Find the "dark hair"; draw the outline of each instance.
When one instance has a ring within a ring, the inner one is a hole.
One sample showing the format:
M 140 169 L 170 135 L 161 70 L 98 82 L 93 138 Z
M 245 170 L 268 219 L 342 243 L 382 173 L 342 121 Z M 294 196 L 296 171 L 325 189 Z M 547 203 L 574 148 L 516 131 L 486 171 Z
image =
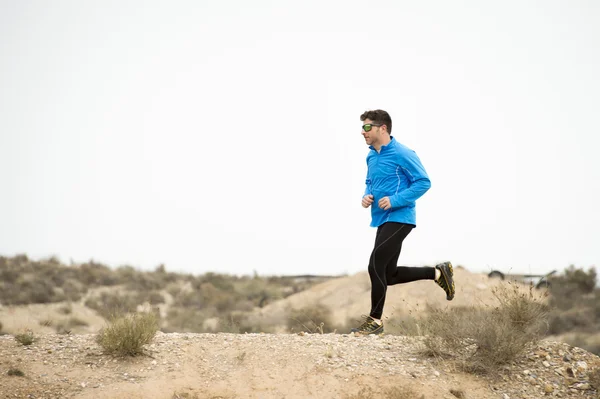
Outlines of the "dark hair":
M 392 127 L 392 121 L 390 115 L 386 111 L 378 109 L 379 110 L 373 110 L 364 112 L 360 117 L 361 122 L 367 119 L 372 121 L 376 124 L 383 124 L 387 126 L 387 130 L 391 135 Z

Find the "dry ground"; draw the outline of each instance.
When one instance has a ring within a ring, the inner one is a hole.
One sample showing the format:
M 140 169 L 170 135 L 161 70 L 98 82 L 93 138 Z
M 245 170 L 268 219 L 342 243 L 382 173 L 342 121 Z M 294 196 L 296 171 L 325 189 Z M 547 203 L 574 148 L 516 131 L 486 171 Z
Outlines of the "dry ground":
M 452 362 L 433 359 L 422 354 L 421 338 L 385 335 L 381 337 L 356 337 L 344 334 L 164 334 L 159 332 L 147 349 L 147 355 L 133 358 L 116 358 L 103 354 L 94 341 L 94 335 L 43 335 L 30 346 L 22 346 L 10 335 L 0 336 L 0 398 L 286 398 L 392 398 L 399 399 L 436 398 L 453 399 L 457 397 L 488 399 L 560 397 L 565 398 L 598 398 L 589 381 L 589 372 L 600 366 L 599 357 L 563 343 L 545 342 L 530 351 L 518 362 L 492 376 L 484 377 L 461 372 Z M 20 369 L 25 376 L 8 376 L 10 369 Z

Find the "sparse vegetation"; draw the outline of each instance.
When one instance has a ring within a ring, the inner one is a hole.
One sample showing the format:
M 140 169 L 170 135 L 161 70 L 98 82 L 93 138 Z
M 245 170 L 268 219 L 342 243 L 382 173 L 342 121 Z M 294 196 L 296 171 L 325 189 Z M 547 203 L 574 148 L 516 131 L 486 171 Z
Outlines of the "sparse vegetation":
M 138 305 L 141 304 L 137 299 L 135 292 L 124 292 L 120 289 L 115 292 L 103 292 L 98 296 L 86 299 L 85 305 L 90 308 L 95 310 L 101 316 L 107 320 L 115 315 L 122 315 L 128 313 L 135 312 Z
M 19 369 L 15 368 L 10 368 L 7 373 L 8 376 L 15 376 L 22 377 L 25 375 L 24 372 Z
M 101 330 L 97 336 L 96 342 L 104 349 L 105 353 L 121 356 L 134 356 L 142 354 L 144 346 L 152 341 L 158 329 L 158 319 L 155 313 L 150 313 L 142 312 L 116 316 L 109 321 L 109 325 Z
M 329 278 L 300 278 L 284 276 L 263 277 L 258 275 L 240 277 L 214 273 L 197 276 L 167 272 L 165 265 L 160 265 L 153 271 L 141 271 L 126 265 L 113 269 L 92 260 L 82 264 L 63 265 L 56 257 L 35 261 L 22 254 L 9 258 L 0 256 L 0 303 L 4 305 L 17 305 L 65 302 L 57 311 L 63 314 L 70 314 L 73 310 L 71 303 L 87 296 L 85 305 L 95 310 L 101 317 L 108 319 L 115 314 L 124 314 L 138 311 L 140 306 L 150 305 L 155 308 L 170 300 L 165 319 L 159 322 L 164 332 L 184 331 L 189 332 L 273 332 L 276 326 L 251 324 L 245 314 L 270 303 L 306 289 Z M 47 321 L 62 331 L 67 331 L 68 327 L 56 319 Z M 332 327 L 325 320 L 324 328 Z
M 24 333 L 18 334 L 14 336 L 15 340 L 21 344 L 21 345 L 26 346 L 31 345 L 35 340 L 34 336 L 32 332 L 29 331 Z
M 553 276 L 550 280 L 550 308 L 549 335 L 568 334 L 567 342 L 572 345 L 581 347 L 593 353 L 600 355 L 600 339 L 597 334 L 600 329 L 600 290 L 597 286 L 597 274 L 595 268 L 590 268 L 586 271 L 571 265 L 565 271 L 563 275 Z
M 288 322 L 288 327 L 290 331 L 295 332 L 301 331 L 313 333 L 327 333 L 336 332 L 336 327 L 332 324 L 331 310 L 327 307 L 316 304 L 314 305 L 309 305 L 299 309 L 292 309 L 289 311 Z
M 426 337 L 424 342 L 430 355 L 455 358 L 469 371 L 484 373 L 496 370 L 499 365 L 508 364 L 520 355 L 527 348 L 538 341 L 544 334 L 547 323 L 548 308 L 543 299 L 532 287 L 527 293 L 521 292 L 516 284 L 508 283 L 495 290 L 494 294 L 499 303 L 495 308 L 477 307 L 453 308 L 452 310 L 432 309 L 424 322 Z
M 51 318 L 46 318 L 48 319 L 40 320 L 39 323 L 40 325 L 46 327 L 50 327 L 52 326 L 54 322 L 53 321 Z
M 87 296 L 85 304 L 107 320 L 114 315 L 123 315 L 136 312 L 143 306 L 161 312 L 165 318 L 157 321 L 163 332 L 229 332 L 233 333 L 281 331 L 281 326 L 291 332 L 330 333 L 348 330 L 343 326 L 333 325 L 329 308 L 316 305 L 288 311 L 285 320 L 258 320 L 248 316 L 252 311 L 310 287 L 324 280 L 289 277 L 238 276 L 210 273 L 198 276 L 168 272 L 164 264 L 151 271 L 141 271 L 126 265 L 113 269 L 92 260 L 82 264 L 64 265 L 55 257 L 34 261 L 23 254 L 12 257 L 0 257 L 0 304 L 5 305 L 64 302 L 56 309 L 59 314 L 70 315 L 73 311 L 72 302 Z M 518 343 L 509 348 L 517 353 L 524 344 L 519 342 L 530 342 L 533 319 L 519 319 L 525 317 L 539 318 L 537 314 L 530 314 L 530 303 L 520 299 L 510 303 L 502 303 L 503 299 L 515 300 L 514 296 L 499 295 L 497 308 L 467 309 L 454 309 L 451 315 L 436 309 L 423 309 L 386 321 L 386 334 L 435 336 L 436 327 L 444 337 L 429 340 L 432 354 L 441 355 L 441 349 L 452 347 L 453 340 L 459 349 L 473 348 L 474 359 L 492 347 L 511 358 L 509 349 L 493 343 L 505 336 Z M 597 286 L 597 274 L 594 268 L 584 269 L 571 266 L 550 278 L 550 288 L 536 291 L 540 294 L 550 293 L 543 309 L 548 315 L 548 329 L 541 325 L 539 334 L 559 335 L 573 345 L 600 355 L 600 290 Z M 67 333 L 86 322 L 82 319 L 64 319 L 60 316 L 52 315 L 41 321 L 41 325 L 55 328 L 58 333 Z M 460 329 L 443 328 L 445 323 L 450 326 L 460 323 Z M 471 346 L 463 338 L 465 333 L 473 339 Z M 498 323 L 483 323 L 492 316 Z M 476 326 L 477 322 L 487 324 L 486 328 Z M 504 358 L 500 355 L 495 358 L 502 363 Z M 428 314 L 433 316 L 426 319 L 420 316 Z M 436 350 L 436 342 L 442 346 Z

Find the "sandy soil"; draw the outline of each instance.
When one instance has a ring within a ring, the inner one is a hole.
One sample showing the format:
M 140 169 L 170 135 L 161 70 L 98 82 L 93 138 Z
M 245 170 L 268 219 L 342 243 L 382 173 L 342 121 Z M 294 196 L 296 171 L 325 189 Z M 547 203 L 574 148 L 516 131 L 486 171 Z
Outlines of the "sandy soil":
M 43 335 L 30 346 L 22 346 L 10 335 L 0 336 L 0 398 L 277 398 L 357 398 L 362 397 L 408 399 L 425 398 L 469 398 L 541 398 L 548 392 L 550 397 L 596 398 L 597 394 L 589 385 L 589 372 L 600 365 L 599 357 L 563 343 L 544 342 L 525 356 L 522 361 L 487 378 L 459 372 L 450 362 L 433 359 L 423 354 L 421 338 L 400 336 L 360 337 L 343 334 L 168 334 L 158 333 L 145 355 L 132 358 L 116 358 L 103 354 L 94 341 L 94 335 Z M 8 376 L 10 369 L 23 371 L 24 376 Z

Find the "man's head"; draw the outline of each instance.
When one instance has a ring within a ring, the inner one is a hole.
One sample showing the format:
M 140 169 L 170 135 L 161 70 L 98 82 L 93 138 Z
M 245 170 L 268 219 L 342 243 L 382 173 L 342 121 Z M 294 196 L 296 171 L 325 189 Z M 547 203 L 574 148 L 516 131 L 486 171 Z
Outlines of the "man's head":
M 367 144 L 375 146 L 377 148 L 388 143 L 391 135 L 392 123 L 390 115 L 385 110 L 374 110 L 365 112 L 360 116 L 360 120 L 363 122 L 362 129 L 362 134 Z
M 386 132 L 391 135 L 392 129 L 392 121 L 390 115 L 386 111 L 377 109 L 379 110 L 373 110 L 364 112 L 360 117 L 360 121 L 366 122 L 368 119 L 372 124 L 383 125 L 379 127 L 385 126 Z

